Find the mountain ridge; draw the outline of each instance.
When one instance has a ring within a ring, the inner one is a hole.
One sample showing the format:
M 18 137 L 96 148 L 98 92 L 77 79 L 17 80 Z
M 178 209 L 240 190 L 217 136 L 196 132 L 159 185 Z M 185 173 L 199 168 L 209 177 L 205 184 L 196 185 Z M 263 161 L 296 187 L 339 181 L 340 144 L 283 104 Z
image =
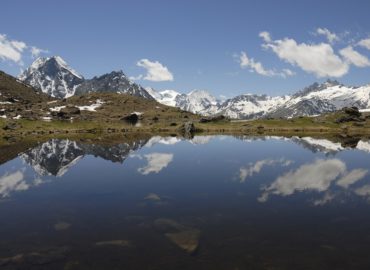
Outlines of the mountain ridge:
M 149 87 L 144 88 L 129 79 L 122 71 L 113 71 L 90 79 L 86 79 L 74 70 L 59 56 L 45 58 L 39 58 L 25 71 L 18 78 L 24 82 L 54 97 L 62 98 L 94 92 L 105 92 L 124 93 L 148 99 L 153 99 L 162 104 L 206 116 L 223 115 L 232 119 L 283 118 L 288 118 L 300 116 L 311 116 L 334 111 L 347 107 L 355 106 L 361 109 L 370 109 L 370 84 L 358 87 L 346 86 L 335 80 L 328 80 L 322 83 L 316 82 L 290 95 L 275 96 L 251 94 L 243 94 L 221 101 L 205 90 L 194 90 L 186 94 L 171 89 L 159 91 Z

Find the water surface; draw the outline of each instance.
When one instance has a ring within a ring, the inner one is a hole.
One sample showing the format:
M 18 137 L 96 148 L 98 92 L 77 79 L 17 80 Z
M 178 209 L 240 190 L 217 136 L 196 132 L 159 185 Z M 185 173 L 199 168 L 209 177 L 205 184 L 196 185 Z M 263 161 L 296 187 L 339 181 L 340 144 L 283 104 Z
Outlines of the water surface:
M 370 229 L 370 142 L 360 140 L 352 149 L 324 139 L 309 138 L 201 136 L 188 140 L 171 137 L 159 137 L 108 144 L 56 139 L 41 144 L 0 165 L 0 269 L 369 269 Z

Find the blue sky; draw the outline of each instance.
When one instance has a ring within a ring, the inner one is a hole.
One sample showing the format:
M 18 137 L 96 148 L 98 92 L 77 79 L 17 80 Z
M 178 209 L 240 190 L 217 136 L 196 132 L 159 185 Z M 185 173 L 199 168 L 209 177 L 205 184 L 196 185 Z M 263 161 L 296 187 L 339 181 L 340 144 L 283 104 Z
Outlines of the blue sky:
M 173 89 L 183 93 L 195 89 L 205 89 L 217 96 L 222 95 L 228 97 L 244 93 L 264 93 L 275 95 L 291 93 L 314 82 L 334 78 L 346 84 L 355 85 L 370 83 L 370 21 L 369 17 L 370 1 L 355 1 L 232 1 L 181 0 L 89 1 L 33 1 L 3 0 L 1 5 L 0 28 L 0 69 L 17 76 L 21 68 L 25 68 L 34 60 L 31 54 L 32 46 L 48 52 L 34 50 L 34 55 L 48 56 L 59 55 L 72 67 L 86 78 L 121 69 L 129 76 L 136 78 L 138 83 L 158 89 Z M 6 50 L 10 43 L 19 55 Z

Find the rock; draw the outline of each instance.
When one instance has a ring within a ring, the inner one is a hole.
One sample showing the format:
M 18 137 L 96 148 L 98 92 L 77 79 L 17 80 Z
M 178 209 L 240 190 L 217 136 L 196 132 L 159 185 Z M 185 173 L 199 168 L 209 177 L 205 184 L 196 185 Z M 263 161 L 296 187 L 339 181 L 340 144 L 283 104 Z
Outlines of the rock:
M 185 134 L 183 135 L 188 136 L 190 135 L 191 137 L 196 130 L 195 126 L 194 126 L 193 122 L 189 122 L 191 121 L 187 122 L 186 122 L 178 129 L 180 133 Z
M 70 228 L 71 224 L 69 223 L 64 222 L 60 222 L 55 224 L 54 225 L 54 229 L 57 231 L 66 230 Z
M 65 107 L 60 109 L 59 113 L 65 114 L 72 115 L 80 114 L 80 109 L 78 107 L 72 106 L 67 106 Z
M 221 115 L 217 116 L 211 117 L 204 117 L 199 120 L 199 123 L 203 123 L 214 122 L 223 121 L 227 119 L 225 116 Z
M 154 225 L 156 229 L 161 231 L 170 241 L 183 250 L 190 254 L 194 253 L 199 246 L 200 230 L 194 228 L 188 227 L 179 223 L 174 220 L 165 218 L 159 218 L 154 221 Z
M 199 243 L 200 231 L 196 229 L 189 229 L 191 230 L 180 231 L 182 232 L 171 233 L 167 233 L 165 234 L 168 239 L 180 248 L 190 254 L 194 253 L 197 249 L 199 245 Z
M 126 122 L 131 124 L 134 125 L 139 121 L 139 117 L 136 113 L 132 113 L 132 114 L 122 117 L 121 120 L 126 121 Z
M 361 113 L 360 113 L 358 108 L 356 107 L 344 107 L 342 110 L 347 114 L 353 116 L 360 117 L 361 115 Z
M 54 116 L 58 117 L 62 119 L 68 119 L 75 115 L 79 115 L 81 113 L 79 108 L 74 106 L 67 106 L 63 108 L 62 108 L 57 112 L 52 112 L 51 115 Z
M 7 123 L 3 128 L 3 130 L 13 130 L 17 129 L 21 127 L 22 126 L 15 122 L 9 122 L 11 123 Z
M 97 242 L 96 241 L 95 246 L 113 246 L 128 247 L 130 246 L 130 242 L 127 240 L 111 240 L 107 241 L 103 241 Z

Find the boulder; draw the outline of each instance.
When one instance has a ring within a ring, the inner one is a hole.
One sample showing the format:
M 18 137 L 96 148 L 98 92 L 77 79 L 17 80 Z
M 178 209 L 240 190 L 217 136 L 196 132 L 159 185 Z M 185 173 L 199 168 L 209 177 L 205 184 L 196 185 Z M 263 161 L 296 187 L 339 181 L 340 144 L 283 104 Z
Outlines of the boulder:
M 361 116 L 361 113 L 360 113 L 358 108 L 356 107 L 345 107 L 341 110 L 347 114 L 352 116 L 359 117 Z
M 137 113 L 132 113 L 132 114 L 122 117 L 121 120 L 122 120 L 133 125 L 135 125 L 139 120 L 139 115 L 135 114 Z
M 186 122 L 178 129 L 181 134 L 186 135 L 192 135 L 196 130 L 195 126 L 194 126 L 193 122 Z
M 54 116 L 56 116 L 62 119 L 68 119 L 72 116 L 75 115 L 79 115 L 80 113 L 80 109 L 78 107 L 72 106 L 67 106 L 65 107 L 60 109 L 60 111 L 51 113 Z

